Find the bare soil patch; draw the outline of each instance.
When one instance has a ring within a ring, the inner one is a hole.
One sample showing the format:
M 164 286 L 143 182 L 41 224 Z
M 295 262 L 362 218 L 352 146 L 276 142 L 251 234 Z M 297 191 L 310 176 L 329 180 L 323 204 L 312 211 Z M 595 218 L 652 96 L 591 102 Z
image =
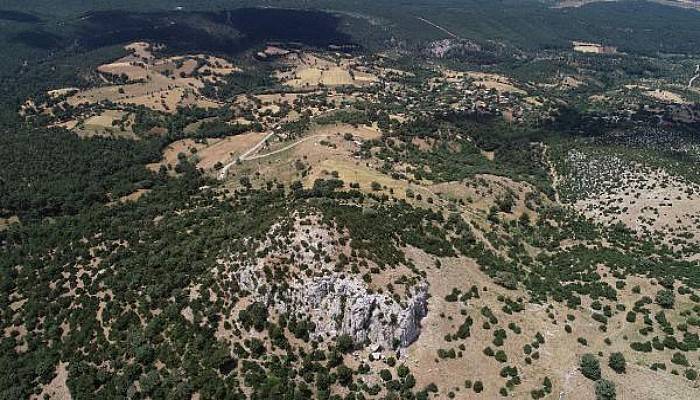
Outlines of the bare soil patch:
M 267 133 L 253 132 L 229 137 L 216 141 L 212 141 L 210 145 L 203 148 L 197 152 L 198 161 L 197 166 L 206 170 L 212 170 L 218 162 L 225 164 L 231 160 L 242 154 L 261 140 Z
M 73 398 L 67 385 L 68 372 L 67 368 L 68 364 L 61 361 L 56 367 L 55 376 L 49 383 L 43 386 L 40 394 L 31 396 L 30 399 L 35 400 L 40 400 L 46 398 L 53 400 L 69 400 Z
M 4 218 L 0 218 L 0 231 L 7 229 L 12 225 L 20 222 L 19 218 L 16 216 L 10 216 L 12 217 Z

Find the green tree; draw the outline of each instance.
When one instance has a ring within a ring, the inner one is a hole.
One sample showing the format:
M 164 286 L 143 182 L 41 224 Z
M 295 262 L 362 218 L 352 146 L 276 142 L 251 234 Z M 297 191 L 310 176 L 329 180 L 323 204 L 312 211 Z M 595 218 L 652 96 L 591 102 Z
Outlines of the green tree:
M 340 365 L 337 369 L 338 382 L 343 386 L 349 386 L 352 382 L 353 370 L 344 365 Z

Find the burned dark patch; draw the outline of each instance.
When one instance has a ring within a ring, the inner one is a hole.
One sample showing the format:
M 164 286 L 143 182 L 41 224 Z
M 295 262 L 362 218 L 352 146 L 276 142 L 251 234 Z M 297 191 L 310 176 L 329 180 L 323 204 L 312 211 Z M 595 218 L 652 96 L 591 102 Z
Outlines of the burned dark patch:
M 32 14 L 17 11 L 9 10 L 0 10 L 0 20 L 24 23 L 35 23 L 42 22 L 40 18 Z
M 165 44 L 172 51 L 204 51 L 236 54 L 269 41 L 297 42 L 308 46 L 323 47 L 333 44 L 351 44 L 351 37 L 339 30 L 339 18 L 327 12 L 280 9 L 246 8 L 219 12 L 181 12 L 135 13 L 123 11 L 115 11 L 92 13 L 84 16 L 78 25 L 79 33 L 79 43 L 86 48 L 96 48 L 138 41 L 151 41 Z
M 26 31 L 20 32 L 10 38 L 10 41 L 17 42 L 29 47 L 46 50 L 51 50 L 60 49 L 62 46 L 62 39 L 60 36 L 41 30 L 34 30 L 30 31 Z

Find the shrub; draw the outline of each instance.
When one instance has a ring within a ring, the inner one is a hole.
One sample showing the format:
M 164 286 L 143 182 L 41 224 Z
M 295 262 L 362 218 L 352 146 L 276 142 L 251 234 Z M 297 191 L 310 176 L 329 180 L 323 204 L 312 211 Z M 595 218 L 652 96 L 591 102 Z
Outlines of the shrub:
M 249 305 L 246 309 L 239 312 L 239 319 L 242 323 L 245 328 L 248 329 L 252 326 L 260 333 L 265 327 L 267 323 L 268 317 L 268 312 L 266 306 L 262 303 L 256 302 Z
M 616 392 L 614 383 L 608 380 L 602 379 L 597 381 L 595 387 L 596 400 L 612 400 L 616 399 Z
M 552 383 L 549 377 L 545 377 L 543 381 L 543 388 L 546 393 L 551 393 L 552 389 Z
M 347 353 L 351 352 L 354 348 L 354 343 L 352 337 L 346 334 L 343 334 L 337 337 L 336 346 L 338 350 L 342 353 Z
M 681 353 L 679 352 L 675 352 L 672 357 L 671 362 L 678 365 L 687 366 L 689 365 L 687 358 Z
M 337 369 L 338 382 L 343 386 L 349 386 L 352 382 L 353 373 L 352 369 L 351 369 L 344 365 L 340 365 Z
M 390 381 L 392 379 L 392 375 L 390 371 L 387 369 L 382 369 L 380 372 L 380 377 L 386 382 Z
M 537 332 L 535 336 L 536 339 L 538 343 L 543 344 L 545 343 L 545 339 L 543 335 L 539 332 Z
M 480 393 L 483 391 L 484 387 L 482 382 L 478 380 L 474 382 L 473 387 L 474 392 L 479 393 Z
M 619 352 L 615 352 L 610 355 L 608 363 L 611 369 L 618 373 L 624 373 L 626 369 L 626 361 L 623 354 Z
M 652 346 L 651 342 L 632 342 L 631 344 L 630 342 L 630 347 L 634 350 L 640 352 L 651 352 L 652 350 Z
M 666 289 L 662 289 L 657 292 L 655 300 L 657 304 L 664 308 L 673 308 L 675 300 L 675 296 L 673 291 Z
M 503 363 L 507 361 L 507 357 L 506 353 L 502 350 L 498 350 L 495 354 L 495 359 L 500 362 Z
M 601 378 L 601 371 L 599 362 L 597 358 L 592 354 L 588 353 L 583 355 L 580 361 L 580 369 L 583 375 L 588 378 L 595 381 Z

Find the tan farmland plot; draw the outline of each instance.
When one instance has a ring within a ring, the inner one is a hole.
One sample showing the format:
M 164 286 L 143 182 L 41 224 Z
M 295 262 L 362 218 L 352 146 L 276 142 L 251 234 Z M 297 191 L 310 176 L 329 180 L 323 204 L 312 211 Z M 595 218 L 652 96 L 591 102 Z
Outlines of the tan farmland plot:
M 653 90 L 645 91 L 644 94 L 659 101 L 667 103 L 683 104 L 688 102 L 682 96 L 678 94 L 668 90 L 655 89 L 657 90 Z
M 347 172 L 349 178 L 350 172 L 356 170 L 383 180 L 386 176 L 377 172 L 371 167 L 361 166 L 359 161 L 351 155 L 357 150 L 359 141 L 377 138 L 380 134 L 376 128 L 364 126 L 354 127 L 344 124 L 319 126 L 312 128 L 303 138 L 281 141 L 277 139 L 271 140 L 254 153 L 246 155 L 250 159 L 232 167 L 229 171 L 228 176 L 235 183 L 241 175 L 251 177 L 259 175 L 261 179 L 268 177 L 280 182 L 290 183 L 295 180 L 302 180 L 305 184 L 312 185 L 315 178 L 328 178 L 327 174 L 337 169 L 339 174 Z M 347 140 L 343 137 L 345 133 L 350 133 L 354 136 L 352 140 Z M 346 182 L 354 182 L 350 177 Z
M 56 95 L 71 94 L 66 101 L 73 106 L 110 102 L 126 105 L 139 105 L 158 111 L 172 113 L 180 106 L 196 106 L 204 108 L 215 108 L 221 105 L 200 95 L 200 89 L 208 82 L 212 82 L 238 70 L 233 64 L 221 58 L 203 55 L 182 56 L 160 59 L 153 57 L 150 45 L 143 43 L 136 43 L 126 47 L 134 53 L 108 64 L 101 65 L 97 69 L 106 85 L 84 90 L 77 90 L 70 88 L 54 91 Z M 113 77 L 126 77 L 128 82 L 119 84 L 113 83 Z M 194 76 L 198 72 L 202 72 L 203 76 Z
M 220 140 L 214 141 L 208 146 L 198 151 L 197 155 L 198 161 L 197 166 L 208 171 L 212 170 L 217 163 L 225 164 L 239 156 L 262 139 L 266 133 L 253 132 L 224 138 Z
M 148 79 L 149 75 L 149 72 L 143 64 L 131 62 L 121 61 L 103 65 L 98 67 L 98 72 L 114 75 L 126 75 L 129 80 L 135 81 Z
M 169 167 L 174 167 L 178 162 L 178 155 L 182 154 L 184 156 L 188 158 L 190 157 L 199 150 L 207 147 L 210 143 L 214 143 L 220 139 L 206 140 L 203 142 L 196 142 L 192 139 L 183 139 L 170 144 L 163 150 L 163 158 L 159 163 L 149 164 L 148 168 L 154 171 L 158 171 L 161 166 Z
M 100 114 L 79 121 L 72 129 L 79 135 L 83 137 L 100 136 L 115 136 L 135 139 L 136 137 L 131 128 L 134 122 L 134 117 L 130 113 L 118 110 L 106 110 Z
M 359 71 L 355 65 L 357 63 L 351 59 L 341 59 L 336 61 L 332 61 L 318 56 L 305 53 L 289 55 L 286 59 L 291 69 L 291 71 L 279 72 L 277 76 L 286 84 L 295 88 L 306 88 L 322 86 L 330 86 L 353 85 L 360 86 L 372 83 L 378 81 L 375 75 L 366 71 Z
M 495 90 L 499 92 L 509 92 L 517 94 L 528 95 L 525 91 L 515 86 L 513 82 L 508 78 L 501 75 L 477 72 L 468 72 L 467 76 L 475 80 L 476 85 Z
M 163 153 L 163 158 L 159 163 L 149 164 L 148 168 L 157 172 L 161 166 L 169 167 L 175 167 L 179 161 L 178 157 L 185 157 L 190 160 L 195 161 L 198 167 L 210 172 L 212 171 L 217 163 L 226 164 L 259 142 L 266 135 L 263 133 L 254 132 L 222 138 L 211 138 L 200 141 L 196 141 L 192 139 L 185 139 L 177 141 L 167 146 Z

